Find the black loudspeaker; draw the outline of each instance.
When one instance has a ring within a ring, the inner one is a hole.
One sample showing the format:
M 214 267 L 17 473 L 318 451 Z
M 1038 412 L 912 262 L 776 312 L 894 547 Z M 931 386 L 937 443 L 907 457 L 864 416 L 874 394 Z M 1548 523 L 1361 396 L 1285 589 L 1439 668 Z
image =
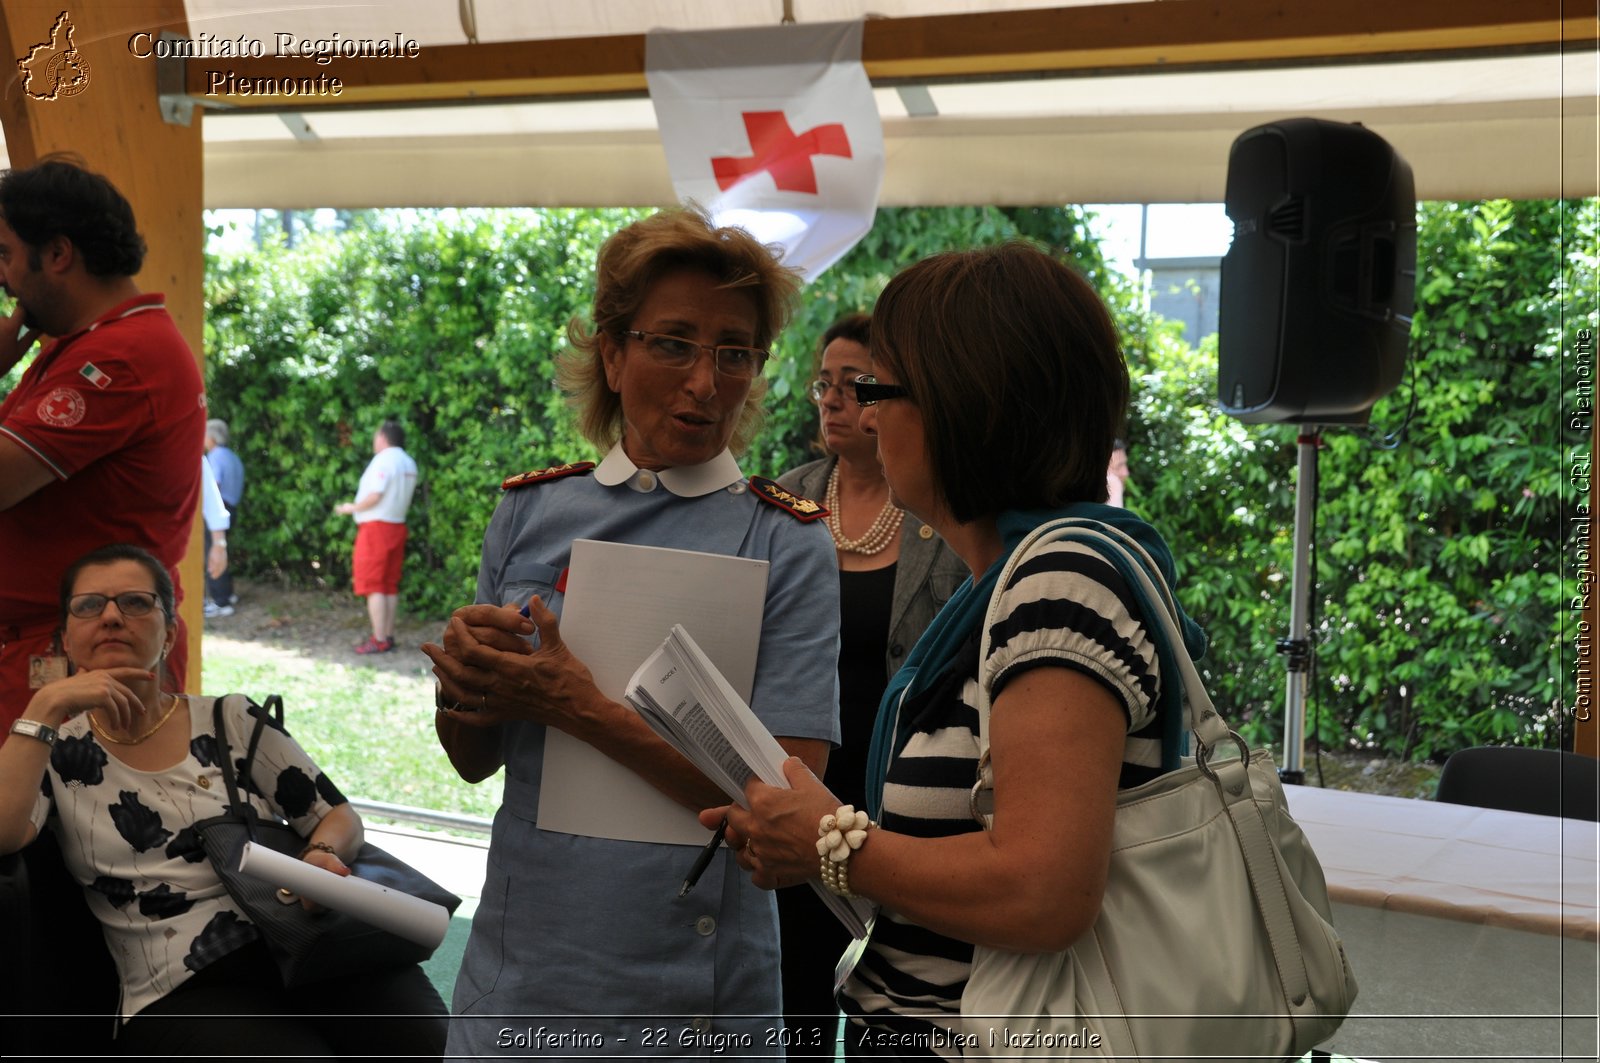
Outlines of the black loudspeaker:
M 1414 184 L 1410 167 L 1383 138 L 1358 125 L 1298 117 L 1254 127 L 1239 136 L 1230 150 L 1225 209 L 1234 226 L 1233 240 L 1221 266 L 1218 394 L 1223 411 L 1243 421 L 1261 423 L 1366 423 L 1373 404 L 1397 387 L 1404 369 L 1415 295 L 1416 239 Z

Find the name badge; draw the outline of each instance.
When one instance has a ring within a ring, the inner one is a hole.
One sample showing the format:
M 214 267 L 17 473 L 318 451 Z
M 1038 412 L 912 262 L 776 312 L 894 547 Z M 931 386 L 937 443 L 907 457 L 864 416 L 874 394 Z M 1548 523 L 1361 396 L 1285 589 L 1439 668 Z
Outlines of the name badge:
M 30 689 L 36 690 L 51 682 L 66 678 L 68 674 L 68 662 L 66 656 L 52 654 L 48 655 L 30 655 L 28 673 Z

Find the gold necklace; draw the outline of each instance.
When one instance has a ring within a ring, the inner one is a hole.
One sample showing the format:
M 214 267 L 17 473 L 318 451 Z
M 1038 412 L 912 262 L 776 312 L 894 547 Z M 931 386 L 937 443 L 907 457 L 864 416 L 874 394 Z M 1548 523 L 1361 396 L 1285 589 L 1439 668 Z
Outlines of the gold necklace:
M 89 721 L 92 729 L 102 739 L 118 745 L 135 745 L 143 742 L 157 732 L 174 713 L 179 702 L 179 695 L 171 693 L 172 702 L 157 722 L 142 734 L 132 738 L 126 738 L 112 735 L 101 726 L 95 713 L 89 713 Z
M 856 540 L 844 537 L 840 512 L 840 497 L 838 483 L 838 467 L 836 463 L 828 478 L 825 495 L 825 505 L 829 512 L 826 523 L 839 551 L 871 556 L 882 552 L 898 535 L 905 513 L 888 499 L 865 534 Z

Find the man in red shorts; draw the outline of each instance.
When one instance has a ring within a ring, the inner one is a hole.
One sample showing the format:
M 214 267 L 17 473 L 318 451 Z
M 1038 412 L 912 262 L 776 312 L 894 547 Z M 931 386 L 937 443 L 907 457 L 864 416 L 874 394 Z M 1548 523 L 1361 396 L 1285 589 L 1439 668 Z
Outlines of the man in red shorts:
M 372 635 L 354 648 L 361 655 L 389 652 L 395 648 L 394 629 L 397 610 L 399 583 L 407 534 L 405 519 L 416 485 L 417 465 L 403 449 L 404 436 L 402 427 L 393 420 L 385 420 L 373 437 L 374 456 L 359 481 L 355 502 L 339 504 L 336 512 L 353 516 L 358 526 L 352 566 L 355 594 L 366 596 Z
M 128 202 L 109 181 L 67 157 L 52 156 L 29 168 L 0 173 L 0 284 L 17 305 L 0 323 L 0 376 L 14 368 L 40 336 L 52 337 L 0 405 L 0 729 L 9 730 L 38 686 L 66 674 L 67 663 L 56 645 L 58 583 L 68 564 L 92 549 L 113 543 L 130 543 L 148 549 L 166 567 L 182 600 L 177 567 L 187 549 L 199 494 L 206 397 L 194 357 L 166 310 L 162 294 L 142 294 L 133 281 L 147 251 Z M 180 619 L 179 635 L 166 664 L 168 688 L 181 690 L 185 680 L 187 635 Z

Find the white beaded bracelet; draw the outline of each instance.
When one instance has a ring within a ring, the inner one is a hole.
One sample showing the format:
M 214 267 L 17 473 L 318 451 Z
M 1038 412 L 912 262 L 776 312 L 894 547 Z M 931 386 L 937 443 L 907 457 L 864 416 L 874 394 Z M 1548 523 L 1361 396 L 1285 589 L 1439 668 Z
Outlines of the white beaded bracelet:
M 865 811 L 857 811 L 852 805 L 842 805 L 834 813 L 823 816 L 819 823 L 817 849 L 820 859 L 820 877 L 825 887 L 834 894 L 843 897 L 855 896 L 849 890 L 847 862 L 854 851 L 862 847 L 869 829 L 876 826 Z

